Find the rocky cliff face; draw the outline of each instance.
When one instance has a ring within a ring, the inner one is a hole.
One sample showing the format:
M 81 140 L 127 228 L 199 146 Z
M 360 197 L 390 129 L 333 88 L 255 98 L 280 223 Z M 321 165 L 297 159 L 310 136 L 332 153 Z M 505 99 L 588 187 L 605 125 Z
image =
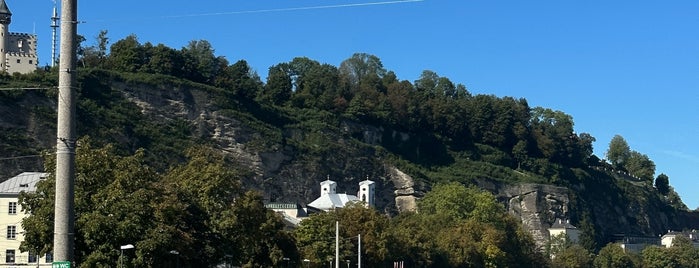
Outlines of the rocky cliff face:
M 417 181 L 405 172 L 381 159 L 375 148 L 379 146 L 399 152 L 409 160 L 430 157 L 444 152 L 440 149 L 424 147 L 425 141 L 434 137 L 416 136 L 396 130 L 353 122 L 341 122 L 336 132 L 320 133 L 309 133 L 299 126 L 282 126 L 275 130 L 281 138 L 274 141 L 249 125 L 238 115 L 222 109 L 215 104 L 214 96 L 206 91 L 176 84 L 163 84 L 155 87 L 119 82 L 107 82 L 107 86 L 124 97 L 140 109 L 140 113 L 154 122 L 183 120 L 193 127 L 192 138 L 204 140 L 234 157 L 237 164 L 251 171 L 243 183 L 248 188 L 261 190 L 269 201 L 297 202 L 304 205 L 319 196 L 319 182 L 329 178 L 338 182 L 338 191 L 354 194 L 358 191 L 358 182 L 368 177 L 375 181 L 377 193 L 376 203 L 378 208 L 388 214 L 416 210 L 417 201 L 430 188 L 423 182 Z M 612 189 L 610 193 L 598 197 L 587 185 L 573 189 L 539 184 L 507 184 L 480 179 L 477 184 L 493 193 L 505 206 L 509 212 L 521 219 L 525 229 L 530 231 L 540 247 L 548 240 L 548 228 L 558 219 L 569 219 L 572 213 L 574 195 L 584 198 L 597 228 L 605 230 L 603 236 L 625 231 L 648 234 L 673 226 L 698 225 L 696 214 L 688 214 L 679 220 L 678 215 L 663 213 L 661 203 L 644 203 L 612 197 L 623 195 L 621 189 Z M 35 148 L 21 153 L 17 148 L 0 148 L 4 156 L 35 154 L 42 150 L 51 150 L 55 143 L 55 102 L 51 97 L 31 92 L 26 92 L 0 103 L 0 129 L 6 139 L 14 137 L 27 148 Z M 22 163 L 18 161 L 0 161 L 0 175 L 6 179 L 22 171 L 42 169 L 41 161 L 35 158 Z M 331 148 L 313 148 L 314 159 L 292 141 L 310 141 L 318 137 L 331 140 Z M 592 178 L 605 175 L 593 173 Z
M 569 189 L 567 188 L 548 185 L 523 183 L 521 184 L 504 184 L 481 180 L 478 182 L 479 186 L 494 193 L 498 199 L 502 202 L 510 213 L 521 219 L 524 229 L 531 233 L 539 247 L 544 246 L 549 239 L 549 235 L 548 230 L 557 219 L 567 220 L 569 216 Z

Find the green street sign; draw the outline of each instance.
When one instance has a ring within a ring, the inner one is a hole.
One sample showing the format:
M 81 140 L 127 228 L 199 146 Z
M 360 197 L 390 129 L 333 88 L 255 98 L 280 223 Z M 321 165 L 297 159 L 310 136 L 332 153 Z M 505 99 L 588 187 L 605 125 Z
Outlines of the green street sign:
M 70 268 L 71 266 L 71 262 L 69 261 L 62 261 L 58 262 L 53 262 L 52 264 L 52 268 Z

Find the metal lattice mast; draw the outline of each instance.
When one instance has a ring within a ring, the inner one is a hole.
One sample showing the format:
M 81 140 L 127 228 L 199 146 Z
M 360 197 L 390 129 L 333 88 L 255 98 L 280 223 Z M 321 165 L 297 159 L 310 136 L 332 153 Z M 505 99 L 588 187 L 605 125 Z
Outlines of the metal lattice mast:
M 57 37 L 57 28 L 59 27 L 59 23 L 58 23 L 60 18 L 58 15 L 57 10 L 56 3 L 54 0 L 53 14 L 51 18 L 51 22 L 52 34 L 52 42 L 51 63 L 51 67 L 54 67 L 57 61 L 56 60 Z

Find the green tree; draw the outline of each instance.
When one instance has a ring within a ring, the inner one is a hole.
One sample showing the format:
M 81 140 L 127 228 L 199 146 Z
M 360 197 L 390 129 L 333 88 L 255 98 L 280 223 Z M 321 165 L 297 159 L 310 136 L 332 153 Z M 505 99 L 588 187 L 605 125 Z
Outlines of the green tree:
M 662 173 L 656 177 L 655 182 L 655 187 L 660 194 L 664 195 L 668 195 L 669 191 L 670 191 L 669 178 L 666 174 Z
M 101 30 L 96 38 L 97 44 L 94 46 L 82 47 L 82 43 L 78 48 L 80 58 L 78 59 L 79 65 L 82 65 L 84 67 L 104 67 L 104 62 L 107 56 L 107 50 L 109 42 L 107 35 L 107 30 Z
M 606 153 L 606 157 L 609 162 L 616 168 L 622 168 L 626 163 L 631 155 L 631 151 L 629 145 L 623 137 L 619 135 L 615 135 L 610 141 L 608 149 Z
M 296 261 L 300 260 L 293 237 L 287 232 L 283 230 L 284 224 L 280 216 L 264 207 L 263 198 L 258 192 L 248 191 L 236 199 L 231 210 L 225 211 L 220 225 L 223 230 L 223 236 L 230 240 L 229 244 L 233 246 L 224 250 L 226 255 L 230 255 L 245 267 L 269 267 L 278 266 L 284 257 Z
M 599 268 L 622 268 L 626 267 L 631 268 L 635 267 L 632 257 L 622 249 L 620 245 L 615 243 L 611 243 L 600 249 L 598 254 L 594 260 L 594 267 Z
M 671 255 L 675 257 L 681 267 L 699 267 L 699 250 L 694 246 L 694 242 L 688 237 L 684 235 L 678 235 L 672 240 L 672 245 L 669 249 Z
M 114 43 L 110 48 L 110 54 L 108 60 L 108 64 L 110 68 L 118 71 L 131 72 L 135 72 L 140 69 L 144 62 L 144 58 L 143 49 L 136 35 L 132 34 L 125 38 Z
M 381 61 L 377 56 L 365 53 L 354 53 L 351 57 L 345 60 L 340 64 L 339 71 L 340 75 L 349 82 L 349 83 L 353 88 L 357 88 L 365 77 L 372 75 L 383 77 L 386 73 L 386 72 Z
M 262 88 L 262 83 L 259 77 L 250 67 L 245 60 L 240 60 L 232 65 L 219 68 L 220 71 L 215 78 L 214 85 L 226 89 L 233 96 L 250 100 L 254 99 Z M 218 62 L 223 63 L 224 59 L 219 59 Z
M 336 213 L 331 212 L 329 213 L 323 213 L 313 214 L 308 218 L 301 222 L 298 227 L 294 230 L 294 235 L 302 257 L 309 259 L 312 263 L 325 263 L 333 259 L 335 254 L 335 223 L 338 219 Z M 342 252 L 349 252 L 352 246 L 347 243 L 342 243 L 341 248 Z
M 592 267 L 593 261 L 592 254 L 581 245 L 573 244 L 558 252 L 552 260 L 552 267 L 561 268 L 579 268 Z
M 287 71 L 286 64 L 281 64 L 270 67 L 267 76 L 267 82 L 259 95 L 260 101 L 271 103 L 275 105 L 281 105 L 289 101 L 291 96 L 293 87 L 292 80 Z
M 191 40 L 187 46 L 182 48 L 181 51 L 183 55 L 185 65 L 183 66 L 184 72 L 183 74 L 189 79 L 196 82 L 207 83 L 211 84 L 214 80 L 223 66 L 227 64 L 224 58 L 220 58 L 215 56 L 213 48 L 209 42 L 205 40 Z
M 646 155 L 640 153 L 636 151 L 631 151 L 628 158 L 624 164 L 624 168 L 631 174 L 638 177 L 643 180 L 650 182 L 652 184 L 654 173 L 655 175 L 655 165 L 653 161 Z
M 153 46 L 149 43 L 145 43 L 144 48 L 147 60 L 140 70 L 142 72 L 178 76 L 183 74 L 181 68 L 185 65 L 182 52 L 164 45 L 160 44 Z
M 447 220 L 445 224 L 459 220 L 472 218 L 480 222 L 497 224 L 502 222 L 503 218 L 504 208 L 501 204 L 496 201 L 494 196 L 488 192 L 473 188 L 466 187 L 461 184 L 456 182 L 444 184 L 438 184 L 429 192 L 425 196 L 418 204 L 418 210 L 422 213 L 430 215 L 441 215 L 445 216 Z
M 680 261 L 677 256 L 673 256 L 669 249 L 657 246 L 649 246 L 644 249 L 641 253 L 643 262 L 643 268 L 678 268 L 684 266 L 680 266 Z
M 131 243 L 136 246 L 134 258 L 127 261 L 132 266 L 154 267 L 172 262 L 171 250 L 177 250 L 179 259 L 184 266 L 205 267 L 220 263 L 229 252 L 237 251 L 237 259 L 255 265 L 269 266 L 274 264 L 277 256 L 297 256 L 292 238 L 284 233 L 280 218 L 263 207 L 261 196 L 249 193 L 241 196 L 240 185 L 240 170 L 230 168 L 228 160 L 218 152 L 204 147 L 195 147 L 186 151 L 186 163 L 175 166 L 162 175 L 146 163 L 145 150 L 138 150 L 132 155 L 123 156 L 116 153 L 115 147 L 111 145 L 94 149 L 89 139 L 81 139 L 76 156 L 76 245 L 76 262 L 86 266 L 95 267 L 114 266 L 118 256 L 117 246 Z M 53 195 L 53 178 L 39 184 L 36 192 L 24 194 L 21 198 L 22 205 L 30 214 L 23 222 L 26 238 L 21 247 L 22 250 L 38 251 L 42 254 L 51 251 L 52 241 Z M 52 173 L 55 162 L 51 157 L 46 160 L 47 172 Z
M 151 227 L 149 202 L 144 202 L 154 195 L 154 183 L 158 178 L 156 173 L 144 165 L 144 151 L 141 150 L 130 156 L 121 156 L 115 155 L 113 146 L 107 146 L 103 148 L 93 149 L 88 139 L 82 139 L 76 155 L 76 178 L 75 203 L 76 217 L 75 221 L 76 239 L 75 261 L 87 266 L 112 266 L 118 254 L 114 249 L 119 245 L 139 242 L 147 229 Z M 23 222 L 26 238 L 21 247 L 27 250 L 39 249 L 40 253 L 45 253 L 51 249 L 50 233 L 53 229 L 52 221 L 45 221 L 53 218 L 53 207 L 51 199 L 47 201 L 48 197 L 54 196 L 53 182 L 56 180 L 52 177 L 39 185 L 36 192 L 23 195 L 20 201 L 30 214 Z M 46 168 L 50 174 L 54 174 L 54 160 L 48 159 Z

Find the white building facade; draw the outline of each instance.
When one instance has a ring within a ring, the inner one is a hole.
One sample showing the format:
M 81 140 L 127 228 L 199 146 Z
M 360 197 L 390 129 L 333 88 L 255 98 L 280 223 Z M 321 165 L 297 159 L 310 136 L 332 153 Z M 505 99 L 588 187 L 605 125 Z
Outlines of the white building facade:
M 0 239 L 0 267 L 23 267 L 51 266 L 53 259 L 50 253 L 41 257 L 34 252 L 23 252 L 19 249 L 20 245 L 24 238 L 22 224 L 22 219 L 27 216 L 18 201 L 18 198 L 21 192 L 32 192 L 36 190 L 36 183 L 45 178 L 48 174 L 37 172 L 25 172 L 0 183 L 0 228 L 2 231 Z

